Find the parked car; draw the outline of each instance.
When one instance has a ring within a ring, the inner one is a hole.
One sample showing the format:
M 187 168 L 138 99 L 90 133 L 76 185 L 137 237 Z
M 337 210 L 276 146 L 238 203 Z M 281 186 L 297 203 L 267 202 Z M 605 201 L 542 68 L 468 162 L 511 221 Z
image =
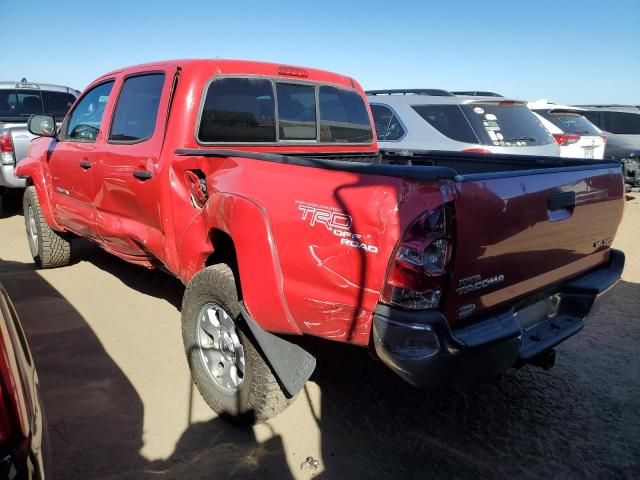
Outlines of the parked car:
M 607 133 L 607 143 L 605 149 L 605 158 L 608 159 L 618 160 L 622 164 L 625 182 L 633 187 L 640 187 L 640 145 L 636 145 L 628 141 L 618 134 Z
M 49 114 L 54 116 L 57 122 L 62 120 L 78 95 L 78 91 L 65 86 L 31 83 L 24 79 L 20 82 L 0 82 L 0 213 L 2 209 L 3 197 L 13 189 L 22 189 L 25 185 L 24 180 L 17 178 L 14 172 L 16 165 L 26 156 L 28 144 L 35 137 L 27 130 L 27 120 L 31 114 Z
M 611 133 L 622 136 L 621 138 L 634 145 L 640 148 L 640 106 L 608 105 L 582 105 L 578 107 L 586 109 L 584 115 L 594 124 L 607 133 Z
M 387 164 L 379 153 L 364 92 L 353 78 L 319 70 L 264 63 L 226 60 L 182 60 L 135 66 L 105 74 L 87 88 L 56 133 L 51 116 L 32 116 L 30 130 L 45 137 L 31 143 L 29 155 L 17 168 L 29 180 L 23 205 L 29 245 L 34 261 L 44 269 L 69 264 L 71 251 L 70 234 L 88 237 L 113 254 L 144 267 L 166 269 L 187 285 L 182 306 L 182 336 L 194 381 L 210 408 L 237 421 L 262 421 L 282 411 L 302 387 L 316 365 L 314 357 L 284 335 L 311 335 L 373 349 L 384 364 L 413 385 L 428 386 L 492 377 L 509 368 L 528 363 L 550 368 L 554 358 L 553 347 L 581 329 L 594 301 L 620 278 L 625 256 L 610 247 L 622 215 L 624 199 L 619 163 L 530 156 L 410 152 L 427 166 Z M 480 103 L 450 104 L 457 109 L 483 109 L 497 119 L 533 126 L 534 132 L 505 127 L 505 135 L 527 135 L 525 143 L 540 144 L 547 133 L 523 103 L 500 105 L 481 98 Z
M 605 150 L 606 136 L 584 116 L 585 110 L 578 108 L 550 103 L 546 100 L 541 100 L 529 103 L 529 108 L 537 115 L 544 126 L 553 136 L 560 147 L 561 156 L 571 158 L 603 159 Z
M 416 149 L 434 151 L 452 151 L 551 156 L 560 156 L 560 150 L 554 139 L 524 102 L 496 97 L 456 96 L 445 90 L 379 90 L 367 92 L 381 149 Z
M 14 307 L 4 287 L 0 283 L 0 479 L 44 479 L 48 473 L 48 459 L 46 427 L 40 398 L 37 372 L 25 336 Z

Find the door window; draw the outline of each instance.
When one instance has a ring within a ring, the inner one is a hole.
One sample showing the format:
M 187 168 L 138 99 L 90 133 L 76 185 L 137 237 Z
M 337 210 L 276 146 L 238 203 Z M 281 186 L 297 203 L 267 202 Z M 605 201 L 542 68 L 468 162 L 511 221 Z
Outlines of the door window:
M 137 143 L 148 139 L 152 136 L 155 129 L 159 105 L 165 78 L 164 73 L 155 73 L 127 78 L 124 82 L 114 112 L 109 141 L 121 143 Z
M 100 129 L 102 119 L 107 102 L 114 83 L 113 81 L 108 81 L 97 86 L 86 93 L 80 100 L 66 121 L 66 125 L 63 129 L 63 140 L 85 142 L 95 142 Z

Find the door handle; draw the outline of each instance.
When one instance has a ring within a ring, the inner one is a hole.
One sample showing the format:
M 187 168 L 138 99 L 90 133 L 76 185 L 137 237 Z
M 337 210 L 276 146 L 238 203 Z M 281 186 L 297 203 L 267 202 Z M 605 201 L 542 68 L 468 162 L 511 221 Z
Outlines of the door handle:
M 548 210 L 553 211 L 564 209 L 572 209 L 575 205 L 576 200 L 576 196 L 575 192 L 565 192 L 550 196 L 547 200 L 547 204 Z
M 133 174 L 134 177 L 142 181 L 144 181 L 148 180 L 152 178 L 152 172 L 144 170 L 145 171 L 134 171 Z
M 84 161 L 80 161 L 80 167 L 85 170 L 86 170 L 90 169 L 93 165 L 92 162 Z

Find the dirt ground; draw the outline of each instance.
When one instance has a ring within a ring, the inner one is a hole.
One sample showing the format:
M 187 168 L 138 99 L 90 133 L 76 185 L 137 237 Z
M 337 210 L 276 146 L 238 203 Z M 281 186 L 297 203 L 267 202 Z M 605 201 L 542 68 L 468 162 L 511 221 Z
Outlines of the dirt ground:
M 183 287 L 169 276 L 123 263 L 98 249 L 82 246 L 72 267 L 37 272 L 32 263 L 25 238 L 23 218 L 17 213 L 0 220 L 0 279 L 14 299 L 36 359 L 49 426 L 57 479 L 98 479 L 349 478 L 569 478 L 640 478 L 640 254 L 640 195 L 628 199 L 624 220 L 614 245 L 627 253 L 627 265 L 622 281 L 589 320 L 585 330 L 559 347 L 557 366 L 548 372 L 529 367 L 509 372 L 496 381 L 470 389 L 414 390 L 369 358 L 364 350 L 322 342 L 309 343 L 320 365 L 293 406 L 268 423 L 244 430 L 229 425 L 211 413 L 192 386 L 180 338 L 179 308 Z

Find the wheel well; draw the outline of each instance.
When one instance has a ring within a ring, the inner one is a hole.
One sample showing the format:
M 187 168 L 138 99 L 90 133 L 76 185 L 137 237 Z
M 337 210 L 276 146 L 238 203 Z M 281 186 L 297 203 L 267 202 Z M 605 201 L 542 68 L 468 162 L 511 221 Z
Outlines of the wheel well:
M 236 252 L 235 246 L 232 239 L 227 233 L 217 229 L 215 229 L 210 232 L 210 237 L 214 250 L 206 260 L 205 267 L 222 263 L 227 264 L 233 272 L 239 299 L 242 299 L 242 292 Z

